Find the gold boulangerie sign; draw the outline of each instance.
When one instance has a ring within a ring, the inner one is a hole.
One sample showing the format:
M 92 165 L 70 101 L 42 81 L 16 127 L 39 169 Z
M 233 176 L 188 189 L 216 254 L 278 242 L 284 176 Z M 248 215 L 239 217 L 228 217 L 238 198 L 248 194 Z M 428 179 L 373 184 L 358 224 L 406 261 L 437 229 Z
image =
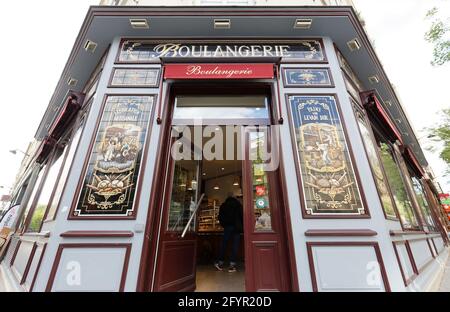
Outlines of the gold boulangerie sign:
M 265 43 L 246 41 L 211 42 L 197 41 L 182 42 L 178 41 L 133 40 L 129 39 L 122 42 L 120 51 L 118 57 L 118 62 L 134 62 L 138 63 L 147 62 L 159 62 L 161 57 L 166 58 L 239 58 L 268 57 L 280 57 L 288 59 L 294 59 L 300 61 L 317 62 L 321 62 L 325 61 L 325 54 L 324 54 L 321 40 L 315 39 L 304 39 L 285 41 Z
M 306 214 L 310 215 L 343 214 L 353 214 L 357 215 L 366 214 L 361 198 L 359 187 L 357 183 L 346 142 L 341 121 L 334 96 L 289 96 L 294 126 L 298 159 L 300 167 Z
M 134 209 L 134 200 L 143 150 L 147 134 L 150 115 L 153 103 L 153 96 L 135 96 L 131 95 L 111 96 L 107 98 L 88 165 L 77 206 L 73 212 L 73 216 L 107 216 L 128 217 L 133 215 Z

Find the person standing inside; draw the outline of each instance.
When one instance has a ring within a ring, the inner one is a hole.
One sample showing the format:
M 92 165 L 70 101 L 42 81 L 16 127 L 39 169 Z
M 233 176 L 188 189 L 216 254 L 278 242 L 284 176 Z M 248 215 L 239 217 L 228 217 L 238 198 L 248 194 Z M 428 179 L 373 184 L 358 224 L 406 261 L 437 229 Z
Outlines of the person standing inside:
M 224 230 L 221 246 L 218 259 L 214 265 L 217 270 L 223 271 L 224 259 L 227 246 L 229 241 L 232 240 L 232 250 L 228 272 L 232 273 L 237 271 L 236 266 L 236 259 L 240 241 L 240 235 L 243 231 L 243 210 L 242 205 L 239 200 L 234 197 L 232 193 L 228 193 L 228 196 L 225 201 L 221 205 L 219 209 L 219 214 L 218 218 L 220 223 Z

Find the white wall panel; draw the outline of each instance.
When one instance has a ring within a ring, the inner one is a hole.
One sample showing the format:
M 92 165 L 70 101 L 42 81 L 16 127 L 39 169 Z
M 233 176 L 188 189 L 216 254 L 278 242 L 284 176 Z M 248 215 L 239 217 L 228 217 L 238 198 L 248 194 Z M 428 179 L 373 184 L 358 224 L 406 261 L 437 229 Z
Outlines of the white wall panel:
M 312 246 L 312 252 L 318 291 L 385 291 L 382 277 L 374 247 L 372 246 Z
M 63 248 L 51 291 L 104 291 L 108 292 L 115 291 L 119 291 L 121 282 L 123 269 L 126 258 L 126 248 L 87 248 L 81 247 L 79 248 Z
M 427 242 L 426 239 L 422 239 L 424 240 L 420 240 L 410 241 L 409 244 L 410 244 L 412 253 L 416 264 L 419 271 L 420 273 L 420 270 L 428 261 L 432 259 L 431 251 L 430 250 Z

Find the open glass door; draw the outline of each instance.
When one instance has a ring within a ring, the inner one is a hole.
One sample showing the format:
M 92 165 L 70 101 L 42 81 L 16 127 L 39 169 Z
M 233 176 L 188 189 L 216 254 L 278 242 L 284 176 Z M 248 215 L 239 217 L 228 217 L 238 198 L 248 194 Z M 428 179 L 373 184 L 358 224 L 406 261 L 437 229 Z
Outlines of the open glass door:
M 195 289 L 196 273 L 196 222 L 195 214 L 202 197 L 199 193 L 200 191 L 200 182 L 199 178 L 201 162 L 192 156 L 191 160 L 172 160 L 170 163 L 169 177 L 172 178 L 169 184 L 172 187 L 165 189 L 170 196 L 168 203 L 169 209 L 163 220 L 160 241 L 155 289 L 157 291 L 187 291 Z

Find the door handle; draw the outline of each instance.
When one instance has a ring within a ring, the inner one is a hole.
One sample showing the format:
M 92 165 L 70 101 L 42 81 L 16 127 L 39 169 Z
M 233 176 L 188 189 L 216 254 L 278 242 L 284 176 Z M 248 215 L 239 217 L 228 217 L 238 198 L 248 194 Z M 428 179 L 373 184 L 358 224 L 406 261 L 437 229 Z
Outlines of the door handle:
M 181 235 L 181 238 L 184 238 L 185 235 L 194 217 L 195 216 L 198 209 L 202 200 L 205 195 L 205 193 L 203 193 L 197 203 L 195 208 L 188 221 Z

